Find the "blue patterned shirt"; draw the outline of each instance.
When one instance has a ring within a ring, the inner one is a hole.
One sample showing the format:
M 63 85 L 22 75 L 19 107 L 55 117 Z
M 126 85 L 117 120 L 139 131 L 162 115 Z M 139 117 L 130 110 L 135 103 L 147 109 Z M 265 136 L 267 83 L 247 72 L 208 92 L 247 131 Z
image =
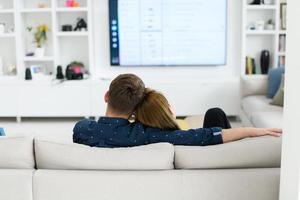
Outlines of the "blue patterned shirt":
M 223 143 L 222 136 L 222 129 L 217 127 L 213 128 L 207 128 L 191 129 L 186 131 L 182 130 L 165 130 L 149 127 L 137 122 L 132 123 L 125 119 L 120 118 L 101 117 L 98 122 L 86 119 L 77 122 L 73 130 L 73 142 L 86 145 L 93 147 L 129 147 L 149 144 L 154 143 L 165 142 L 177 145 L 202 146 L 219 144 Z

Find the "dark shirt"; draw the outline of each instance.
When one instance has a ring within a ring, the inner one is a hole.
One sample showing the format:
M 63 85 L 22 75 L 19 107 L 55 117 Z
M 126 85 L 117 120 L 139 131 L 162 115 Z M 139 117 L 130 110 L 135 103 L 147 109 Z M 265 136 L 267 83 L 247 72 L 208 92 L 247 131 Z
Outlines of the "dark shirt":
M 149 144 L 154 143 L 165 142 L 177 145 L 202 146 L 219 144 L 223 143 L 222 137 L 221 133 L 222 129 L 217 127 L 213 128 L 207 128 L 191 129 L 186 131 L 180 130 L 165 130 L 149 127 L 137 122 L 132 123 L 125 119 L 118 118 L 101 117 L 98 122 L 86 119 L 77 122 L 73 130 L 73 142 L 86 145 L 93 147 L 129 147 Z

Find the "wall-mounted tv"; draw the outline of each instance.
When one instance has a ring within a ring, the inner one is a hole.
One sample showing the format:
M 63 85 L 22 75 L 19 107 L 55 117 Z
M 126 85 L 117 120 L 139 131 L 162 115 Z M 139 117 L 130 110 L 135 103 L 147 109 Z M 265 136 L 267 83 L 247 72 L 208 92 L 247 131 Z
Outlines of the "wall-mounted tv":
M 112 66 L 174 66 L 178 65 L 183 66 L 194 65 L 198 66 L 205 65 L 217 66 L 226 64 L 227 25 L 227 0 L 109 0 L 110 40 L 110 58 Z

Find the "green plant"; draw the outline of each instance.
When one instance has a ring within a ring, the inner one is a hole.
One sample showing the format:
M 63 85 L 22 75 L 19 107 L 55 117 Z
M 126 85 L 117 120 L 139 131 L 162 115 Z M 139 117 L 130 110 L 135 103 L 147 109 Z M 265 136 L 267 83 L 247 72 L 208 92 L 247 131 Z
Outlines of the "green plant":
M 48 25 L 44 24 L 37 26 L 33 36 L 34 36 L 34 41 L 39 49 L 40 48 L 41 48 L 44 43 L 46 43 L 47 39 L 48 39 L 47 34 L 47 33 L 49 30 L 49 29 Z M 25 28 L 30 32 L 33 30 L 33 27 L 30 26 L 30 27 Z

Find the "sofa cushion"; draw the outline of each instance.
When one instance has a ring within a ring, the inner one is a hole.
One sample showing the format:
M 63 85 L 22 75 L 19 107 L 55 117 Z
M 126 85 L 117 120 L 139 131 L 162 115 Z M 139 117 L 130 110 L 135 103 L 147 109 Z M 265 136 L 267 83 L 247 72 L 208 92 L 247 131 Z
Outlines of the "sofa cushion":
M 153 171 L 74 171 L 48 170 L 37 170 L 33 179 L 33 187 L 34 199 L 41 200 L 119 200 L 123 199 L 138 200 L 230 200 L 274 200 L 279 198 L 279 189 L 280 169 L 275 168 L 271 169 L 237 169 L 215 170 L 175 170 Z
M 34 154 L 33 149 L 33 138 L 27 137 L 0 137 L 0 153 L 1 151 L 0 160 L 0 169 L 33 169 L 35 166 Z
M 234 142 L 221 145 L 201 147 L 175 146 L 175 168 L 180 169 L 217 169 L 240 168 L 265 168 L 280 167 L 281 155 L 281 138 L 269 137 L 263 137 L 259 138 L 252 138 Z
M 241 94 L 243 97 L 255 95 L 267 95 L 268 83 L 268 77 L 264 75 L 259 76 L 257 75 L 255 76 L 242 76 L 241 79 L 241 85 L 242 87 Z
M 261 111 L 254 113 L 251 117 L 251 122 L 255 127 L 264 128 L 282 128 L 283 126 L 283 112 L 281 111 Z
M 18 169 L 1 169 L 0 172 L 0 199 L 3 200 L 32 200 L 33 198 L 33 186 L 32 182 L 33 178 L 33 174 L 35 170 L 31 169 L 22 170 Z
M 39 169 L 49 169 L 72 170 L 162 170 L 173 169 L 174 151 L 173 145 L 166 143 L 153 144 L 149 145 L 129 148 L 102 148 L 92 147 L 76 144 L 65 144 L 56 142 L 39 140 L 35 140 L 35 151 L 37 167 Z
M 283 112 L 283 108 L 279 106 L 270 105 L 270 103 L 272 100 L 262 95 L 258 95 L 254 96 L 250 96 L 246 97 L 242 100 L 242 107 L 244 111 L 250 120 L 254 113 L 261 111 L 270 111 Z

